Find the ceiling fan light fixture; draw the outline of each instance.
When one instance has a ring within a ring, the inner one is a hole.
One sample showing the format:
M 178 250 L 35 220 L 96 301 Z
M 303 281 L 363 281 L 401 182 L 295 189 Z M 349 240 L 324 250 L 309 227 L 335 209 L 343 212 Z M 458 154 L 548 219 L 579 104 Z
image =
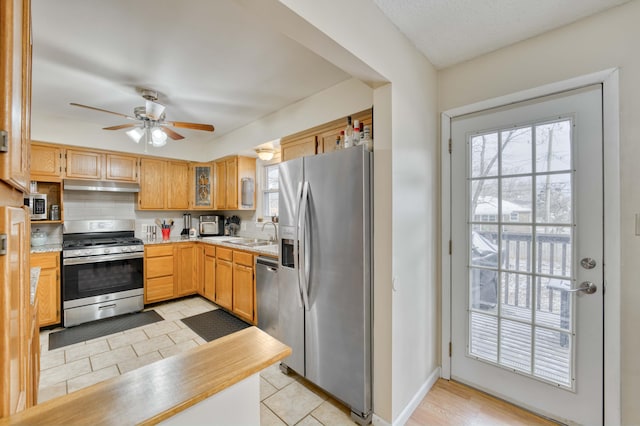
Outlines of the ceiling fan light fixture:
M 166 107 L 159 103 L 150 100 L 146 100 L 146 115 L 148 119 L 155 120 L 160 120 L 164 113 Z
M 161 147 L 165 145 L 166 145 L 167 139 L 167 135 L 160 127 L 156 127 L 151 130 L 151 142 L 152 146 L 157 147 Z
M 256 153 L 257 153 L 259 159 L 263 161 L 267 161 L 271 160 L 274 156 L 274 151 L 270 149 L 260 148 L 262 149 L 256 149 Z
M 126 131 L 127 136 L 129 136 L 135 143 L 139 143 L 145 133 L 143 129 L 138 127 L 133 128 L 133 129 Z

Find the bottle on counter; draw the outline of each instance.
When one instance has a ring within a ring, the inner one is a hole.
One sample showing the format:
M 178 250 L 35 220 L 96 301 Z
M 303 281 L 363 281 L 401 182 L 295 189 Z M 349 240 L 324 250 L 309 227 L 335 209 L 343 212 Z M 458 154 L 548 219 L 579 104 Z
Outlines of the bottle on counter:
M 344 131 L 341 131 L 341 134 L 337 136 L 334 149 L 337 150 L 343 149 L 342 148 L 342 138 L 344 135 Z
M 353 133 L 354 131 L 352 123 L 352 117 L 348 115 L 347 120 L 347 125 L 344 131 L 344 135 L 343 146 L 344 148 L 348 148 L 352 146 L 353 140 Z
M 356 146 L 360 144 L 360 124 L 359 120 L 354 120 L 354 124 L 353 139 L 351 145 L 352 146 Z
M 366 125 L 365 124 L 362 134 L 361 146 L 362 144 L 368 151 L 372 151 L 373 143 L 370 132 L 370 126 Z

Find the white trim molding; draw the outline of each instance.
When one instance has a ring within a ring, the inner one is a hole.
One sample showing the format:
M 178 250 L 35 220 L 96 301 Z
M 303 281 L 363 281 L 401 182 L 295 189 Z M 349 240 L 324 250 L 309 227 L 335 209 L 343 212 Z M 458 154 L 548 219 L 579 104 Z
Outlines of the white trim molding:
M 373 426 L 401 426 L 407 423 L 408 420 L 441 375 L 441 369 L 438 367 L 432 372 L 411 400 L 405 407 L 397 418 L 390 424 L 374 414 L 372 417 L 372 422 Z
M 604 424 L 621 424 L 621 374 L 620 295 L 621 273 L 620 253 L 621 241 L 620 177 L 619 98 L 619 73 L 617 67 L 589 74 L 444 111 L 441 115 L 441 152 L 442 234 L 441 251 L 442 266 L 441 334 L 442 362 L 441 377 L 449 379 L 451 375 L 451 366 L 449 352 L 449 343 L 451 339 L 451 265 L 449 252 L 450 220 L 451 213 L 450 202 L 450 165 L 449 146 L 451 119 L 460 116 L 570 90 L 594 84 L 603 84 L 603 117 L 604 213 L 604 284 L 606 291 L 604 299 L 604 347 L 606 348 L 604 360 Z

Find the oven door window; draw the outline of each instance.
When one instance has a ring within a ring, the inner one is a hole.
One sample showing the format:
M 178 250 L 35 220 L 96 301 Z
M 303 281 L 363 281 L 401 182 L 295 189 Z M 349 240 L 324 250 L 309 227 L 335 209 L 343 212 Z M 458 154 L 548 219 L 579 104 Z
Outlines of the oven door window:
M 64 301 L 86 298 L 135 289 L 143 288 L 143 258 L 130 259 L 72 265 L 63 265 L 63 297 Z

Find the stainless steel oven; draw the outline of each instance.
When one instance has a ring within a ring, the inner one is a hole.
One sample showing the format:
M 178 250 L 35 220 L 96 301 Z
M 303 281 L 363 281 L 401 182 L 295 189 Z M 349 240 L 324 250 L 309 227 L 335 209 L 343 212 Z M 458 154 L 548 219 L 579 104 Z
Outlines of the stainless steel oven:
M 67 327 L 103 318 L 143 310 L 143 263 L 144 249 L 141 240 L 134 238 L 134 221 L 124 220 L 95 220 L 93 221 L 65 221 L 63 234 L 62 275 L 63 324 Z

